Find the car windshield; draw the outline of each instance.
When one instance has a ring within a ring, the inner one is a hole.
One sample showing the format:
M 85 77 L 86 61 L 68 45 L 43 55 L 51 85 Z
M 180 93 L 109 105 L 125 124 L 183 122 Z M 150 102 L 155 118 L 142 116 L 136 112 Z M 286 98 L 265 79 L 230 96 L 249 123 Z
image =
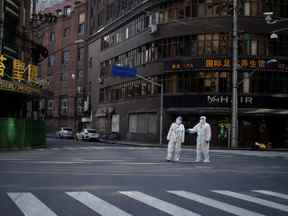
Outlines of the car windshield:
M 70 128 L 63 128 L 63 130 L 68 131 L 72 131 L 72 129 Z
M 94 129 L 87 129 L 87 132 L 90 133 L 96 133 L 96 130 Z

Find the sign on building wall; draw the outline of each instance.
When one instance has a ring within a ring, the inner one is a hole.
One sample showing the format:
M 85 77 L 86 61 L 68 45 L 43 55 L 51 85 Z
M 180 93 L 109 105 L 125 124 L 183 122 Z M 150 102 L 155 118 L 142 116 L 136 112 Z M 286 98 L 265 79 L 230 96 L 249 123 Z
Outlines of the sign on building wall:
M 38 68 L 37 66 L 32 64 L 26 65 L 25 62 L 22 61 L 18 59 L 13 59 L 12 70 L 12 78 L 13 80 L 22 81 L 29 80 L 27 81 L 37 82 L 38 76 Z M 7 59 L 4 55 L 0 53 L 0 78 L 2 78 L 6 76 L 5 72 L 6 67 L 5 62 Z
M 112 126 L 111 130 L 112 132 L 119 133 L 119 127 L 120 119 L 120 115 L 118 114 L 114 114 L 112 115 L 112 119 L 111 128 Z
M 38 77 L 38 67 L 35 65 L 29 64 L 28 67 L 28 80 L 34 82 L 36 82 Z
M 178 71 L 184 71 L 198 69 L 213 69 L 228 68 L 232 68 L 232 59 L 228 57 L 224 57 L 222 58 L 198 58 L 187 60 L 182 60 L 170 61 L 166 63 L 165 64 L 165 71 L 169 72 Z M 250 58 L 246 57 L 248 58 L 239 58 L 239 59 L 238 63 L 240 68 L 238 69 L 263 69 L 267 68 L 282 69 L 287 69 L 288 67 L 287 63 L 281 63 L 279 62 L 273 65 L 268 66 L 267 61 L 267 59 L 255 58 Z
M 0 77 L 4 77 L 5 71 L 5 69 L 6 67 L 4 63 L 7 59 L 4 55 L 0 53 Z
M 14 59 L 13 62 L 13 74 L 12 78 L 15 80 L 24 80 L 25 67 L 25 63 L 22 61 L 18 59 Z
M 31 82 L 38 84 L 38 67 L 35 65 L 30 64 L 26 67 L 25 63 L 22 61 L 18 59 L 13 59 L 12 66 L 12 77 L 6 75 L 7 71 L 5 71 L 6 67 L 5 62 L 7 59 L 4 55 L 0 53 L 0 90 L 11 91 L 26 94 L 37 94 L 37 95 L 41 94 L 41 91 L 33 86 L 26 83 L 24 82 L 27 81 Z M 24 81 L 22 82 L 13 82 L 13 80 L 18 81 Z M 5 76 L 9 78 L 8 80 L 2 78 L 5 78 Z

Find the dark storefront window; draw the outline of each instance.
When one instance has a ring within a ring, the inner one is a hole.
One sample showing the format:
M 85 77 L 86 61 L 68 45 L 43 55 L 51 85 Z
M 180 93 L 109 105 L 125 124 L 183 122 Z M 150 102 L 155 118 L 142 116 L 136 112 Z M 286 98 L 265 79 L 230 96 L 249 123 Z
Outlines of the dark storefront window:
M 156 134 L 157 132 L 157 114 L 155 113 L 139 113 L 135 114 L 130 114 L 129 117 L 129 132 L 132 133 L 152 134 Z
M 288 73 L 286 72 L 280 72 L 274 71 L 268 72 L 268 71 L 264 73 L 262 72 L 256 73 L 251 79 L 251 88 L 253 93 L 265 93 L 269 94 L 278 93 L 283 93 L 287 94 L 288 92 Z
M 176 85 L 176 92 L 186 93 L 190 92 L 208 92 L 221 93 L 230 92 L 230 84 L 231 80 L 230 77 L 230 73 L 226 72 L 193 72 L 189 71 L 189 72 L 178 73 L 176 77 L 173 74 L 174 79 L 169 78 L 169 76 L 168 75 L 168 79 L 170 82 L 170 86 L 174 87 L 174 89 Z M 173 79 L 175 83 L 171 82 Z
M 136 97 L 147 96 L 151 96 L 156 95 L 160 93 L 159 87 L 156 87 L 145 81 L 141 80 L 133 80 L 135 81 L 131 81 L 116 85 L 110 87 L 102 88 L 101 87 L 99 97 L 100 102 L 108 102 L 131 98 Z M 158 78 L 159 77 L 150 77 L 151 81 L 157 82 Z

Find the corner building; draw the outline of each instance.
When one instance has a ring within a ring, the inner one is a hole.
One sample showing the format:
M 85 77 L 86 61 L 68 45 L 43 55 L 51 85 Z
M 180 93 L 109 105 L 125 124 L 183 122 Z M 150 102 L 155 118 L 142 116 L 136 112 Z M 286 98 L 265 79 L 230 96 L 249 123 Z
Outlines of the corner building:
M 116 132 L 120 134 L 121 139 L 137 141 L 154 142 L 159 141 L 160 92 L 159 88 L 139 79 L 113 77 L 111 71 L 112 64 L 137 68 L 139 74 L 164 85 L 164 121 L 163 138 L 164 142 L 171 123 L 179 115 L 183 116 L 185 127 L 190 127 L 196 124 L 199 120 L 200 115 L 205 115 L 212 127 L 213 136 L 211 145 L 215 147 L 230 147 L 232 79 L 232 26 L 231 7 L 223 1 L 209 0 L 123 0 L 105 1 L 89 1 L 88 77 L 92 112 L 93 126 L 103 133 Z M 288 37 L 287 32 L 279 33 L 279 38 L 275 40 L 270 40 L 270 34 L 273 30 L 285 27 L 285 22 L 272 25 L 266 24 L 263 12 L 268 9 L 273 11 L 277 17 L 288 17 L 288 1 L 243 0 L 239 7 L 239 68 L 238 72 L 239 86 L 238 90 L 239 122 L 239 147 L 251 147 L 255 141 L 262 142 L 270 141 L 273 148 L 288 147 L 288 116 Z M 195 135 L 187 135 L 185 143 L 190 145 L 195 144 Z M 273 63 L 267 63 L 271 58 L 279 60 Z

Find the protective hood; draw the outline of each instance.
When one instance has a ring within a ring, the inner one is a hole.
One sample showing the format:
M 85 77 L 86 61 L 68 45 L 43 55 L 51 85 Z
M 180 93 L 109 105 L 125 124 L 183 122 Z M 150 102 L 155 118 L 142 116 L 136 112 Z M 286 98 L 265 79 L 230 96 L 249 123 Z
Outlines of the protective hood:
M 180 115 L 178 118 L 177 116 L 175 123 L 176 121 L 176 124 L 180 125 L 182 122 L 182 117 Z

